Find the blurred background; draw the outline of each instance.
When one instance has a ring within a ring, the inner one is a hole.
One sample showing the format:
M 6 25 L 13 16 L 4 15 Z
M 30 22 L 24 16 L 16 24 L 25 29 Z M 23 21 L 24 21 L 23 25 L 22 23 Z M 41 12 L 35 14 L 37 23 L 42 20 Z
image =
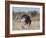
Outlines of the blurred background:
M 5 0 L 0 0 L 0 38 L 5 38 Z M 25 37 L 7 37 L 7 38 L 46 38 L 46 35 L 39 35 L 39 36 L 25 36 Z M 28 1 L 28 2 L 39 2 L 39 3 L 46 3 L 46 0 L 6 0 L 6 1 L 26 1 L 27 2 Z M 46 28 L 45 28 L 45 34 L 46 34 Z M 45 9 L 46 9 L 46 4 L 45 4 Z M 45 16 L 46 16 L 46 11 L 45 11 Z M 45 24 L 46 25 L 46 23 Z M 45 18 L 46 19 L 46 18 Z M 46 20 L 45 21 L 46 21 Z M 46 26 L 45 26 L 46 27 Z
M 13 14 L 13 22 L 12 22 L 13 24 L 12 27 L 13 27 L 13 30 L 39 30 L 40 29 L 40 8 L 31 8 L 31 7 L 14 7 L 12 8 L 12 14 Z M 30 19 L 31 19 L 31 24 L 30 27 L 26 26 L 26 25 L 22 24 L 22 22 L 20 22 L 21 17 L 24 15 L 27 15 L 30 16 Z M 18 20 L 16 20 L 17 17 L 19 19 L 19 21 Z M 26 28 L 24 29 L 24 27 Z M 20 18 L 20 19 L 19 19 Z M 28 27 L 28 28 L 27 28 Z

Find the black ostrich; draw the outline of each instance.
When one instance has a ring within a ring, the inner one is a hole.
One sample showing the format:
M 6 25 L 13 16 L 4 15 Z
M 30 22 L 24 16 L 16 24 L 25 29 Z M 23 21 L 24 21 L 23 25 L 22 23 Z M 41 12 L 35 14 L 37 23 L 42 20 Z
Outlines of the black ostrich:
M 25 24 L 29 24 L 29 27 L 31 25 L 31 21 L 30 16 L 26 15 L 24 15 L 20 18 L 23 19 L 21 18 L 25 18 Z

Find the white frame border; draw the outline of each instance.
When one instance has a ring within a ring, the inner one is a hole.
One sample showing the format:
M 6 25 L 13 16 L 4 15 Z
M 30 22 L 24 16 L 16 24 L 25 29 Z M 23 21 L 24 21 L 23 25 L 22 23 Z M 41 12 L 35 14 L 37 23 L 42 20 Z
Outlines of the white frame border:
M 28 33 L 33 33 L 42 32 L 42 23 L 43 19 L 42 21 L 42 14 L 43 16 L 42 12 L 42 8 L 43 10 L 42 6 L 30 5 L 22 5 L 14 4 L 10 4 L 10 34 L 17 34 Z M 40 8 L 40 30 L 32 30 L 28 31 L 30 30 L 18 31 L 12 31 L 12 7 L 31 7 L 36 8 Z

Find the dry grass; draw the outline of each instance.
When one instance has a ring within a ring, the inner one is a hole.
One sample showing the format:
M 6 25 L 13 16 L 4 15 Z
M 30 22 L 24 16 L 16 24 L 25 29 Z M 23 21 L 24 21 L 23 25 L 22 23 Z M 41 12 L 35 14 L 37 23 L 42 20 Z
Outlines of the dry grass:
M 13 19 L 13 30 L 23 30 L 22 26 L 24 26 L 26 29 L 27 30 L 33 29 L 31 30 L 41 29 L 39 28 L 40 26 L 40 22 L 39 24 L 40 20 L 32 20 L 30 27 L 29 28 L 26 24 L 25 26 L 24 23 L 19 20 L 16 20 L 16 17 L 14 21 Z M 24 28 L 24 30 L 25 30 L 25 29 Z

